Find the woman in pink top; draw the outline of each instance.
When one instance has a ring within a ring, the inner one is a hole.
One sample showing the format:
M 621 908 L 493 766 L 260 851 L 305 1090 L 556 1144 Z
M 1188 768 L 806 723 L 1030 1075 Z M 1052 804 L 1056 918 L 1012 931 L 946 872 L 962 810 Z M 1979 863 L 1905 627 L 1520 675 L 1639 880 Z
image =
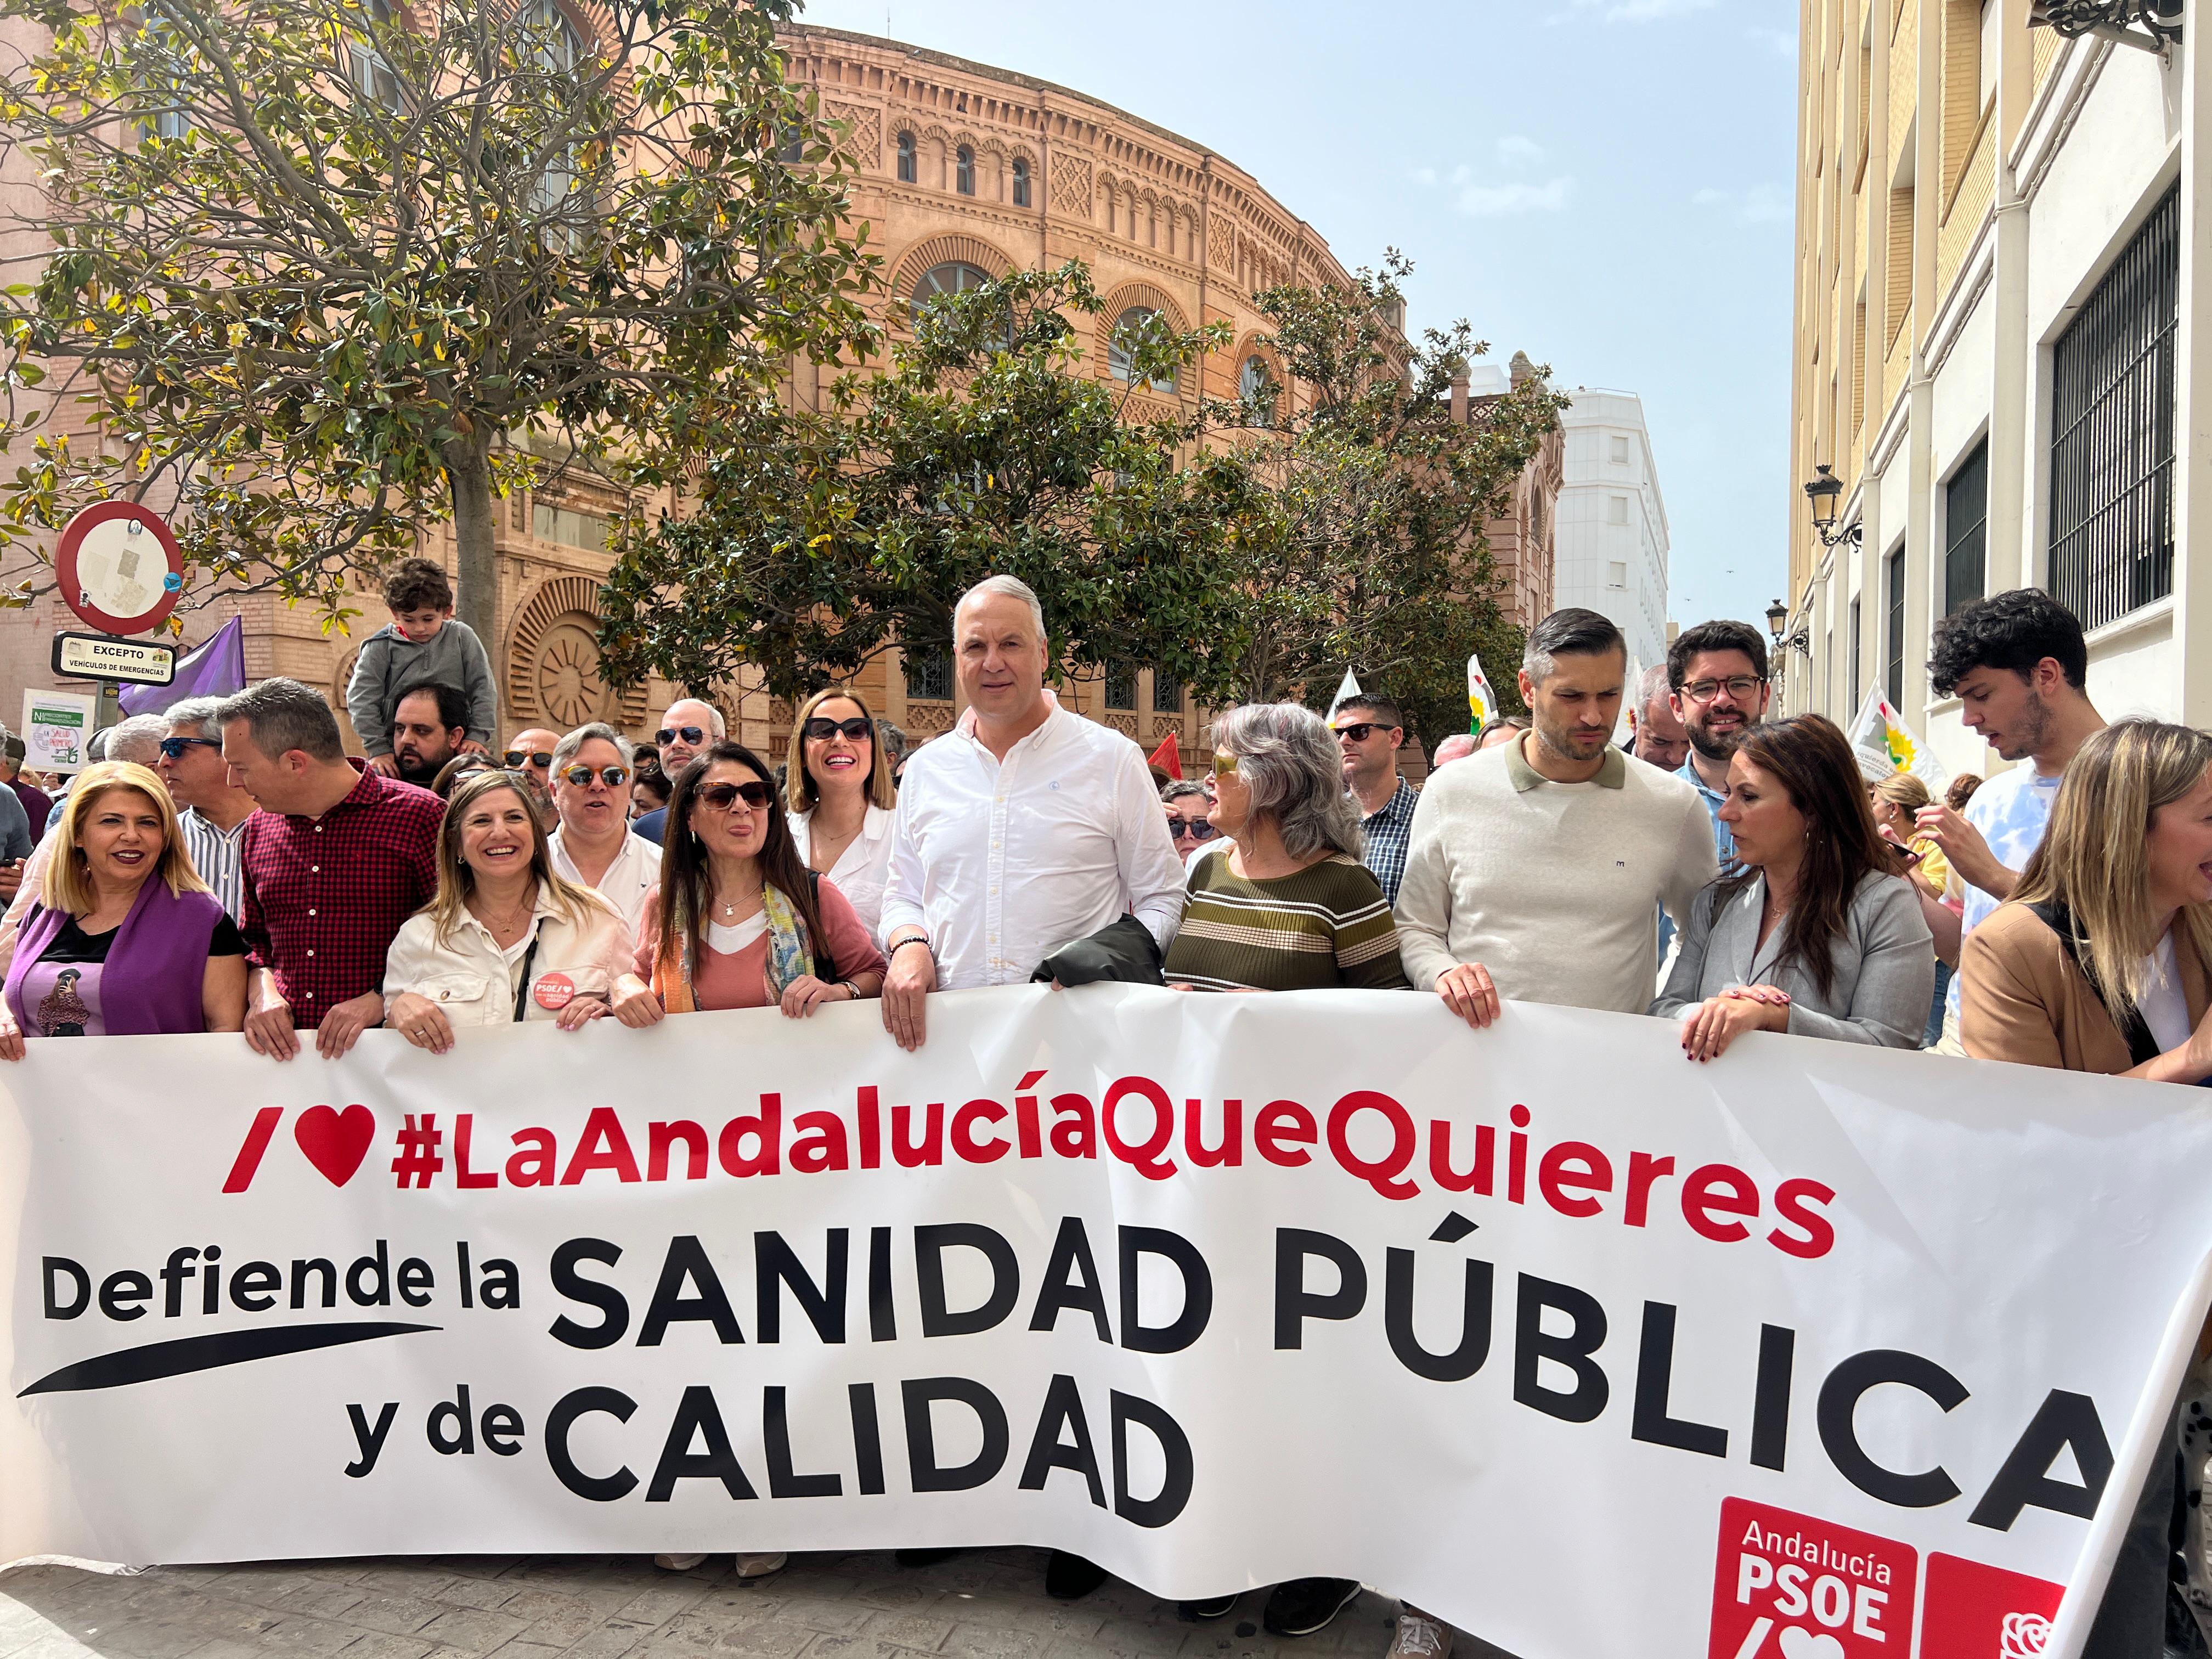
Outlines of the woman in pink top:
M 649 1026 L 667 1013 L 780 1005 L 787 1017 L 804 1018 L 823 1003 L 877 996 L 884 974 L 885 961 L 852 907 L 830 880 L 815 876 L 799 856 L 767 767 L 751 750 L 734 743 L 718 742 L 693 760 L 674 781 L 659 893 L 646 909 L 637 942 L 634 975 L 623 977 L 612 1008 L 626 1025 Z

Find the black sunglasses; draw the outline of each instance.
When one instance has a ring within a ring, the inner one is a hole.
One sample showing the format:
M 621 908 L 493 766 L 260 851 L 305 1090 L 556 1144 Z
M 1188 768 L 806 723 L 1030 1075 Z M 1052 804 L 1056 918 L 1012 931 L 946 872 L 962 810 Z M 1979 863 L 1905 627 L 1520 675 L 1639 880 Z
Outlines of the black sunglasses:
M 1348 738 L 1354 742 L 1364 742 L 1378 728 L 1376 724 L 1372 722 L 1361 722 L 1333 728 L 1336 735 L 1342 738 Z
M 1171 839 L 1186 837 L 1202 842 L 1212 838 L 1219 833 L 1216 826 L 1206 820 L 1189 821 L 1176 818 L 1170 820 Z
M 549 750 L 529 751 L 515 749 L 505 751 L 503 759 L 508 767 L 520 767 L 526 765 L 540 770 L 550 769 L 552 763 L 552 753 Z
M 697 791 L 696 799 L 702 804 L 715 811 L 727 813 L 740 799 L 748 808 L 757 810 L 768 806 L 774 799 L 774 791 L 769 784 L 758 781 L 750 781 L 740 784 L 720 783 L 704 786 Z
M 614 765 L 596 769 L 584 765 L 572 765 L 563 769 L 561 775 L 570 785 L 580 787 L 587 787 L 596 775 L 610 787 L 619 787 L 629 781 L 630 772 L 624 766 Z
M 221 744 L 218 740 L 178 737 L 168 737 L 161 740 L 159 745 L 160 752 L 164 757 L 173 761 L 181 759 L 191 746 L 205 746 L 220 750 Z
M 665 744 L 679 738 L 685 744 L 696 745 L 702 742 L 705 735 L 704 728 L 695 726 L 687 726 L 678 728 L 659 728 L 655 734 L 655 743 Z
M 873 729 L 872 720 L 865 716 L 850 718 L 841 722 L 821 717 L 810 718 L 803 723 L 803 736 L 809 740 L 826 740 L 841 734 L 848 740 L 856 743 L 866 741 Z

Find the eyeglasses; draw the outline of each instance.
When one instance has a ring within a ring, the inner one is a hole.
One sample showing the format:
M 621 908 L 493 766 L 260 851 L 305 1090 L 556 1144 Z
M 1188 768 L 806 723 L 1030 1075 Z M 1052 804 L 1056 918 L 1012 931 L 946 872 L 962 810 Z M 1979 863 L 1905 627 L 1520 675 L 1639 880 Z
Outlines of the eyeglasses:
M 543 750 L 532 751 L 514 749 L 505 751 L 503 758 L 507 767 L 528 766 L 541 770 L 550 769 L 553 758 L 551 751 Z
M 587 787 L 596 775 L 610 787 L 620 787 L 629 781 L 630 774 L 627 768 L 617 764 L 596 769 L 586 765 L 572 765 L 563 769 L 561 775 L 567 783 L 578 787 Z
M 1332 728 L 1340 739 L 1348 739 L 1355 743 L 1364 742 L 1378 728 L 1376 724 L 1372 722 L 1360 722 Z
M 826 740 L 841 734 L 848 740 L 856 743 L 866 742 L 873 729 L 872 720 L 866 717 L 854 717 L 840 722 L 816 716 L 803 722 L 803 736 L 808 740 Z
M 204 746 L 220 750 L 221 744 L 218 740 L 177 737 L 169 737 L 160 740 L 159 747 L 162 757 L 173 761 L 182 759 L 190 747 Z
M 704 729 L 696 726 L 687 726 L 678 728 L 659 728 L 655 734 L 655 743 L 664 744 L 680 738 L 686 744 L 696 745 L 702 742 L 705 736 Z
M 751 781 L 740 784 L 720 783 L 704 786 L 697 791 L 696 800 L 716 811 L 729 813 L 741 799 L 748 810 L 758 810 L 767 807 L 775 797 L 773 788 L 765 782 Z
M 1217 778 L 1236 775 L 1238 763 L 1237 757 L 1217 752 L 1213 761 L 1213 770 Z
M 1686 683 L 1681 688 L 1681 693 L 1688 700 L 1700 703 L 1711 702 L 1723 687 L 1732 697 L 1739 701 L 1747 700 L 1765 682 L 1761 677 L 1739 676 L 1723 679 L 1707 679 Z
M 1206 820 L 1185 820 L 1178 817 L 1169 820 L 1172 839 L 1188 838 L 1201 842 L 1211 839 L 1219 833 L 1216 826 Z

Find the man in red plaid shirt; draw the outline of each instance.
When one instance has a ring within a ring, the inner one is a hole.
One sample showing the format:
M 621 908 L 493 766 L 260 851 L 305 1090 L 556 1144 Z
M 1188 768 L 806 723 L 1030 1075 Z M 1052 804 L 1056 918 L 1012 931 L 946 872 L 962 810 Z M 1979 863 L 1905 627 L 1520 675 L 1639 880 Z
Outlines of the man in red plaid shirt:
M 252 968 L 245 1031 L 255 1051 L 284 1060 L 300 1052 L 296 1028 L 314 1030 L 319 1054 L 331 1059 L 348 1052 L 362 1030 L 383 1021 L 381 987 L 388 946 L 402 924 L 430 900 L 436 888 L 442 801 L 430 791 L 362 769 L 346 757 L 334 714 L 321 695 L 297 681 L 276 677 L 246 689 L 222 706 L 222 752 L 233 783 L 245 789 L 260 808 L 246 822 L 240 848 L 244 894 L 240 921 Z

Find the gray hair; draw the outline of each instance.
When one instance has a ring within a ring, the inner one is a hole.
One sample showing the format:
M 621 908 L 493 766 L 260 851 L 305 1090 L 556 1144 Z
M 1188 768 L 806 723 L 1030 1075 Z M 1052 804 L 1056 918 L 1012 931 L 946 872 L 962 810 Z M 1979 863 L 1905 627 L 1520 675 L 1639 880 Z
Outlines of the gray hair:
M 1555 611 L 1538 623 L 1528 637 L 1521 667 L 1538 686 L 1548 680 L 1559 655 L 1599 655 L 1620 651 L 1626 663 L 1626 642 L 1618 626 L 1601 613 L 1583 608 L 1570 607 Z
M 908 734 L 900 727 L 886 720 L 878 720 L 877 730 L 888 758 L 896 761 L 902 757 L 913 746 Z
M 133 715 L 109 729 L 104 757 L 110 761 L 128 762 L 150 767 L 158 757 L 160 744 L 168 734 L 170 722 L 166 715 Z
M 1344 787 L 1342 752 L 1330 727 L 1320 716 L 1298 703 L 1245 704 L 1219 717 L 1215 723 L 1216 746 L 1237 761 L 1237 775 L 1250 791 L 1249 817 L 1272 820 L 1288 854 L 1299 859 L 1328 849 L 1357 860 L 1362 855 L 1358 818 Z
M 576 755 L 586 742 L 597 739 L 606 742 L 616 747 L 625 767 L 634 764 L 635 745 L 609 724 L 596 721 L 587 723 L 568 732 L 559 739 L 552 752 L 552 769 L 556 774 Z
M 160 717 L 168 727 L 190 726 L 193 734 L 205 739 L 219 742 L 222 736 L 220 714 L 223 700 L 216 696 L 202 696 L 182 700 L 172 705 Z
M 955 605 L 953 613 L 956 622 L 960 611 L 973 600 L 996 596 L 1011 597 L 1022 601 L 1029 609 L 1040 643 L 1046 638 L 1047 631 L 1041 601 L 1030 587 L 1014 576 L 1000 574 L 985 578 L 963 592 Z
M 1191 797 L 1206 798 L 1206 793 L 1201 785 L 1187 780 L 1171 780 L 1160 787 L 1159 797 L 1164 805 L 1170 805 L 1177 800 Z
M 237 693 L 222 702 L 217 716 L 224 726 L 244 720 L 253 744 L 271 759 L 296 750 L 323 763 L 343 760 L 344 748 L 335 715 L 323 695 L 304 684 L 285 677 L 271 677 Z
M 1662 662 L 1646 669 L 1638 680 L 1635 707 L 1640 714 L 1656 702 L 1666 702 L 1671 691 L 1668 665 Z
M 1431 757 L 1431 769 L 1437 769 L 1474 754 L 1479 746 L 1476 734 L 1467 732 L 1454 732 L 1440 740 Z

